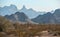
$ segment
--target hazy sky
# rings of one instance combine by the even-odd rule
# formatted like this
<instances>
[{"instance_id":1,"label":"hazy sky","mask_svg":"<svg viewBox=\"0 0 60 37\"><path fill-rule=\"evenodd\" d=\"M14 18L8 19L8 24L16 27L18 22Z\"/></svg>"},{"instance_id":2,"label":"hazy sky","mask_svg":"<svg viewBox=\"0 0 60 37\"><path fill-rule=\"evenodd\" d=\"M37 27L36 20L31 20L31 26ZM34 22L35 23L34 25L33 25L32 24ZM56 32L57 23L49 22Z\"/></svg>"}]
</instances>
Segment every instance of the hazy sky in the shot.
<instances>
[{"instance_id":1,"label":"hazy sky","mask_svg":"<svg viewBox=\"0 0 60 37\"><path fill-rule=\"evenodd\" d=\"M55 9L60 8L60 0L0 0L0 7L8 6L12 4L16 5L18 9L21 9L23 5L25 5L27 9L28 8L32 8L37 11L50 11Z\"/></svg>"}]
</instances>

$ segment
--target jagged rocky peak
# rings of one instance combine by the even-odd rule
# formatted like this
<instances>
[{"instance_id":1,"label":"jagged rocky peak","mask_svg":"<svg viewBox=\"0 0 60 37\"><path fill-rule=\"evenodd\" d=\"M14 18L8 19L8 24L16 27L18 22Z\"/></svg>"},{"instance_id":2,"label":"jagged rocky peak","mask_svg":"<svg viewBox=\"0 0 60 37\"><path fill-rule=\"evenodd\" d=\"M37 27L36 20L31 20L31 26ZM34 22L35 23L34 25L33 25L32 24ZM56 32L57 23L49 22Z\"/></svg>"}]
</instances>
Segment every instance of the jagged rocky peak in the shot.
<instances>
[{"instance_id":1,"label":"jagged rocky peak","mask_svg":"<svg viewBox=\"0 0 60 37\"><path fill-rule=\"evenodd\" d=\"M26 7L27 6L23 5L22 9L26 9Z\"/></svg>"},{"instance_id":2,"label":"jagged rocky peak","mask_svg":"<svg viewBox=\"0 0 60 37\"><path fill-rule=\"evenodd\" d=\"M1 7L4 8L17 8L15 5L11 4L12 5Z\"/></svg>"},{"instance_id":3,"label":"jagged rocky peak","mask_svg":"<svg viewBox=\"0 0 60 37\"><path fill-rule=\"evenodd\" d=\"M26 8L24 4L23 7L24 8Z\"/></svg>"}]
</instances>

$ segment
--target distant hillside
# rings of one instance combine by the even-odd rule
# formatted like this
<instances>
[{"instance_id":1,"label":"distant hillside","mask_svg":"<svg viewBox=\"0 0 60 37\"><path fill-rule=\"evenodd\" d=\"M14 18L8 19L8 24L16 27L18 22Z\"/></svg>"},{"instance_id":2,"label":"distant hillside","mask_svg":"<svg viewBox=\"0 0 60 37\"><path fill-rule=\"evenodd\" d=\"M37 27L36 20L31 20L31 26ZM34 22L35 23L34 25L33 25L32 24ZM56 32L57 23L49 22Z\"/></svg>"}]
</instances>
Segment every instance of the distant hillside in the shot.
<instances>
[{"instance_id":1,"label":"distant hillside","mask_svg":"<svg viewBox=\"0 0 60 37\"><path fill-rule=\"evenodd\" d=\"M19 11L15 5L9 5L11 6L0 7L0 15L5 15L3 16L9 20L16 22L18 21L19 22L25 22L34 23L38 23L42 24L40 23L47 24L60 24L60 9L56 9L55 11L52 12L54 13L50 12L41 12L33 10L32 8L28 9L24 6L23 6Z\"/></svg>"},{"instance_id":2,"label":"distant hillside","mask_svg":"<svg viewBox=\"0 0 60 37\"><path fill-rule=\"evenodd\" d=\"M51 24L60 24L60 9L56 9L52 15L51 12L49 12L46 14L37 16L36 18L32 19L32 21L39 23Z\"/></svg>"},{"instance_id":3,"label":"distant hillside","mask_svg":"<svg viewBox=\"0 0 60 37\"><path fill-rule=\"evenodd\" d=\"M12 5L8 6L0 7L0 15L6 16L4 15L9 15L13 14L18 11L17 7L15 5Z\"/></svg>"},{"instance_id":4,"label":"distant hillside","mask_svg":"<svg viewBox=\"0 0 60 37\"><path fill-rule=\"evenodd\" d=\"M23 12L16 12L15 14L7 15L5 17L10 20L15 21L24 22L37 23L43 24L41 23L46 24L60 24L60 9L56 9L54 12L54 13L49 12L45 13L47 14L39 15L35 18L31 19Z\"/></svg>"},{"instance_id":5,"label":"distant hillside","mask_svg":"<svg viewBox=\"0 0 60 37\"><path fill-rule=\"evenodd\" d=\"M24 6L20 9L18 10L16 6L14 5L12 5L8 6L0 7L0 15L6 16L4 15L10 15L16 13L17 11L22 12L27 15L30 19L35 17L41 14L45 14L47 12L41 12L33 10L32 8L28 9Z\"/></svg>"},{"instance_id":6,"label":"distant hillside","mask_svg":"<svg viewBox=\"0 0 60 37\"><path fill-rule=\"evenodd\" d=\"M30 19L26 16L28 15L26 15L22 12L16 12L15 14L7 15L5 17L10 20L15 21L27 22L27 19Z\"/></svg>"},{"instance_id":7,"label":"distant hillside","mask_svg":"<svg viewBox=\"0 0 60 37\"><path fill-rule=\"evenodd\" d=\"M53 14L56 20L57 21L55 22L60 24L60 9L56 9L54 13Z\"/></svg>"},{"instance_id":8,"label":"distant hillside","mask_svg":"<svg viewBox=\"0 0 60 37\"><path fill-rule=\"evenodd\" d=\"M47 12L44 12L36 11L31 8L28 9L24 6L23 5L22 9L19 10L19 12L23 12L24 13L30 18L34 18L39 15L45 14Z\"/></svg>"},{"instance_id":9,"label":"distant hillside","mask_svg":"<svg viewBox=\"0 0 60 37\"><path fill-rule=\"evenodd\" d=\"M30 23L37 24L39 23L36 23L32 21L31 22L31 18L30 20L29 17L25 14L22 12L17 12L14 14L3 16L9 20L13 21L14 22L26 23Z\"/></svg>"}]
</instances>

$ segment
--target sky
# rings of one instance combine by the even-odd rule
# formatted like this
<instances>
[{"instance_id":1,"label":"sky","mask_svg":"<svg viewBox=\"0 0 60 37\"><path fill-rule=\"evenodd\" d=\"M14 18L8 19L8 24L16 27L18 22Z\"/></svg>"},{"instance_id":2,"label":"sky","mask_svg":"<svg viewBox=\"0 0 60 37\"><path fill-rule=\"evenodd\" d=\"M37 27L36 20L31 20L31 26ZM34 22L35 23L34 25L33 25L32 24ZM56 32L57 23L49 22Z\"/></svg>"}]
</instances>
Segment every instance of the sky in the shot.
<instances>
[{"instance_id":1,"label":"sky","mask_svg":"<svg viewBox=\"0 0 60 37\"><path fill-rule=\"evenodd\" d=\"M8 6L12 4L17 6L18 9L20 9L24 6L22 5L25 5L27 9L31 8L37 11L49 11L54 10L58 8L60 8L60 0L0 0L0 7Z\"/></svg>"}]
</instances>

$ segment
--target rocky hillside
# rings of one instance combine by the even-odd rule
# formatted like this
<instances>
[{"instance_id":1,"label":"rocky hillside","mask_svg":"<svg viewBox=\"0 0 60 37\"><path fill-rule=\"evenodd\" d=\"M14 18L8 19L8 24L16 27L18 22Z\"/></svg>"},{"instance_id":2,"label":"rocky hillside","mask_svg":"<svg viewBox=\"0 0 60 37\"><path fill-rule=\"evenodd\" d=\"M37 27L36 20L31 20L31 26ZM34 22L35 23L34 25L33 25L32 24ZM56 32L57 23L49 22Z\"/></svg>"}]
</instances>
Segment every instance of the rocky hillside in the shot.
<instances>
[{"instance_id":1,"label":"rocky hillside","mask_svg":"<svg viewBox=\"0 0 60 37\"><path fill-rule=\"evenodd\" d=\"M57 9L53 12L55 13L47 12L47 13L43 15L39 15L35 18L31 19L32 21L42 24L40 23L45 24L60 24L60 9Z\"/></svg>"},{"instance_id":2,"label":"rocky hillside","mask_svg":"<svg viewBox=\"0 0 60 37\"><path fill-rule=\"evenodd\" d=\"M23 22L27 22L28 18L29 19L27 15L26 15L22 12L16 12L15 14L7 15L4 17L6 18L13 21L18 21Z\"/></svg>"}]
</instances>

